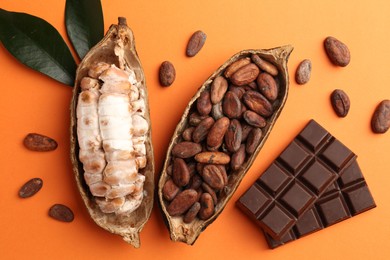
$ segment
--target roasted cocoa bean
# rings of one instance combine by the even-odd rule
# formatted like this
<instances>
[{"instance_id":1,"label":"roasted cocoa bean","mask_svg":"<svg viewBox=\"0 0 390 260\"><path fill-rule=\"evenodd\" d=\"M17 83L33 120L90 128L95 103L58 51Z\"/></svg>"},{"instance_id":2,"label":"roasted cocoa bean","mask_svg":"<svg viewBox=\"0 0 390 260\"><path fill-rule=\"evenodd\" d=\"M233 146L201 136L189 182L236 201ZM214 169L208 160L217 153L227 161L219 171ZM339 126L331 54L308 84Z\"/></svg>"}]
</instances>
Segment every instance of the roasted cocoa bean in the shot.
<instances>
[{"instance_id":1,"label":"roasted cocoa bean","mask_svg":"<svg viewBox=\"0 0 390 260\"><path fill-rule=\"evenodd\" d=\"M183 158L189 158L194 156L202 151L202 146L199 144L192 142L185 141L183 142L177 143L172 149L172 155L176 157Z\"/></svg>"},{"instance_id":2,"label":"roasted cocoa bean","mask_svg":"<svg viewBox=\"0 0 390 260\"><path fill-rule=\"evenodd\" d=\"M172 162L167 168L167 174L170 176L172 176L173 168Z\"/></svg>"},{"instance_id":3,"label":"roasted cocoa bean","mask_svg":"<svg viewBox=\"0 0 390 260\"><path fill-rule=\"evenodd\" d=\"M227 131L224 138L226 147L229 152L234 152L238 150L240 146L242 139L242 128L240 122L236 119L232 119L234 120L231 120Z\"/></svg>"},{"instance_id":4,"label":"roasted cocoa bean","mask_svg":"<svg viewBox=\"0 0 390 260\"><path fill-rule=\"evenodd\" d=\"M222 101L218 103L214 105L213 105L212 109L211 114L215 121L216 120L217 120L223 117L224 117L222 106Z\"/></svg>"},{"instance_id":5,"label":"roasted cocoa bean","mask_svg":"<svg viewBox=\"0 0 390 260\"><path fill-rule=\"evenodd\" d=\"M215 165L209 164L204 167L202 173L202 177L204 181L205 182L212 188L216 190L221 190L225 185L224 177L222 176L221 169Z\"/></svg>"},{"instance_id":6,"label":"roasted cocoa bean","mask_svg":"<svg viewBox=\"0 0 390 260\"><path fill-rule=\"evenodd\" d=\"M237 70L230 78L231 82L236 85L241 86L248 84L254 81L258 76L260 72L259 68L255 65L255 64L251 63L249 64L244 66Z\"/></svg>"},{"instance_id":7,"label":"roasted cocoa bean","mask_svg":"<svg viewBox=\"0 0 390 260\"><path fill-rule=\"evenodd\" d=\"M258 87L255 81L248 83L247 86L249 87L248 91L249 89L256 90Z\"/></svg>"},{"instance_id":8,"label":"roasted cocoa bean","mask_svg":"<svg viewBox=\"0 0 390 260\"><path fill-rule=\"evenodd\" d=\"M54 204L49 210L49 216L57 220L64 222L72 222L74 219L74 215L71 209L68 207L62 204Z\"/></svg>"},{"instance_id":9,"label":"roasted cocoa bean","mask_svg":"<svg viewBox=\"0 0 390 260\"><path fill-rule=\"evenodd\" d=\"M253 153L256 149L258 146L261 140L262 132L260 128L253 128L249 134L246 143L246 152L249 154L253 154Z\"/></svg>"},{"instance_id":10,"label":"roasted cocoa bean","mask_svg":"<svg viewBox=\"0 0 390 260\"><path fill-rule=\"evenodd\" d=\"M214 124L215 122L213 118L212 117L208 117L204 119L203 119L198 126L196 126L194 130L192 135L192 139L195 143L199 143L205 139L207 137L208 133Z\"/></svg>"},{"instance_id":11,"label":"roasted cocoa bean","mask_svg":"<svg viewBox=\"0 0 390 260\"><path fill-rule=\"evenodd\" d=\"M390 100L382 100L376 108L373 114L371 121L371 127L373 132L376 133L385 133L390 127Z\"/></svg>"},{"instance_id":12,"label":"roasted cocoa bean","mask_svg":"<svg viewBox=\"0 0 390 260\"><path fill-rule=\"evenodd\" d=\"M224 114L231 119L240 117L241 111L241 102L235 93L231 91L228 91L225 95L222 105L223 111Z\"/></svg>"},{"instance_id":13,"label":"roasted cocoa bean","mask_svg":"<svg viewBox=\"0 0 390 260\"><path fill-rule=\"evenodd\" d=\"M215 151L221 146L224 139L224 136L228 128L230 122L229 118L225 117L221 117L223 118L218 119L212 127L209 132L207 136L207 145L209 150L214 151Z\"/></svg>"},{"instance_id":14,"label":"roasted cocoa bean","mask_svg":"<svg viewBox=\"0 0 390 260\"><path fill-rule=\"evenodd\" d=\"M41 178L33 178L26 182L20 189L18 193L20 198L26 198L30 197L34 195L42 188L43 184L43 182Z\"/></svg>"},{"instance_id":15,"label":"roasted cocoa bean","mask_svg":"<svg viewBox=\"0 0 390 260\"><path fill-rule=\"evenodd\" d=\"M224 182L224 185L227 185L228 183L228 178L226 168L226 166L224 165L219 164L221 165L216 165L216 167L218 167L220 171L220 173Z\"/></svg>"},{"instance_id":16,"label":"roasted cocoa bean","mask_svg":"<svg viewBox=\"0 0 390 260\"><path fill-rule=\"evenodd\" d=\"M192 222L196 217L201 207L201 204L199 202L195 202L187 212L184 216L183 218L183 222L188 224Z\"/></svg>"},{"instance_id":17,"label":"roasted cocoa bean","mask_svg":"<svg viewBox=\"0 0 390 260\"><path fill-rule=\"evenodd\" d=\"M172 85L174 81L176 76L176 72L174 67L172 63L168 61L164 61L160 66L159 73L159 81L162 86L170 86Z\"/></svg>"},{"instance_id":18,"label":"roasted cocoa bean","mask_svg":"<svg viewBox=\"0 0 390 260\"><path fill-rule=\"evenodd\" d=\"M197 126L204 118L208 117L207 115L205 116L200 115L198 112L194 112L190 114L189 119L189 124L192 126Z\"/></svg>"},{"instance_id":19,"label":"roasted cocoa bean","mask_svg":"<svg viewBox=\"0 0 390 260\"><path fill-rule=\"evenodd\" d=\"M211 91L210 89L211 95L211 100L212 104L216 104L222 101L223 98L226 92L228 87L228 83L226 79L224 77L220 76L217 76L213 81L211 85Z\"/></svg>"},{"instance_id":20,"label":"roasted cocoa bean","mask_svg":"<svg viewBox=\"0 0 390 260\"><path fill-rule=\"evenodd\" d=\"M298 66L295 75L295 79L298 84L303 85L301 84L306 84L310 79L311 75L312 65L311 61L308 59L304 59Z\"/></svg>"},{"instance_id":21,"label":"roasted cocoa bean","mask_svg":"<svg viewBox=\"0 0 390 260\"><path fill-rule=\"evenodd\" d=\"M243 123L242 125L241 123L242 129L242 139L241 141L242 143L246 141L248 136L250 132L253 128L253 127L245 123Z\"/></svg>"},{"instance_id":22,"label":"roasted cocoa bean","mask_svg":"<svg viewBox=\"0 0 390 260\"><path fill-rule=\"evenodd\" d=\"M257 79L257 85L260 92L261 93L270 101L275 101L278 95L278 87L275 80L274 79L269 73L263 72L264 73L260 73Z\"/></svg>"},{"instance_id":23,"label":"roasted cocoa bean","mask_svg":"<svg viewBox=\"0 0 390 260\"><path fill-rule=\"evenodd\" d=\"M241 144L240 147L237 152L233 153L231 157L231 169L234 170L239 170L243 164L245 160L246 156L245 144Z\"/></svg>"},{"instance_id":24,"label":"roasted cocoa bean","mask_svg":"<svg viewBox=\"0 0 390 260\"><path fill-rule=\"evenodd\" d=\"M207 183L203 182L201 187L204 192L210 194L212 197L214 205L217 205L218 201L218 197L216 193Z\"/></svg>"},{"instance_id":25,"label":"roasted cocoa bean","mask_svg":"<svg viewBox=\"0 0 390 260\"><path fill-rule=\"evenodd\" d=\"M267 72L273 76L277 76L278 74L278 70L276 66L269 62L263 59L258 55L257 54L253 54L252 56L251 54L251 60L263 71Z\"/></svg>"},{"instance_id":26,"label":"roasted cocoa bean","mask_svg":"<svg viewBox=\"0 0 390 260\"><path fill-rule=\"evenodd\" d=\"M246 65L250 63L250 59L246 57L247 58L242 58L234 62L228 66L225 70L224 75L226 78L230 78L237 70Z\"/></svg>"},{"instance_id":27,"label":"roasted cocoa bean","mask_svg":"<svg viewBox=\"0 0 390 260\"><path fill-rule=\"evenodd\" d=\"M261 94L255 91L249 90L243 95L243 101L247 108L257 113L262 116L266 117L271 116L273 112L273 108L270 102Z\"/></svg>"},{"instance_id":28,"label":"roasted cocoa bean","mask_svg":"<svg viewBox=\"0 0 390 260\"><path fill-rule=\"evenodd\" d=\"M331 93L331 94L330 98L332 107L335 112L339 117L343 117L347 116L348 113L350 108L350 100L348 96L343 90L337 89Z\"/></svg>"},{"instance_id":29,"label":"roasted cocoa bean","mask_svg":"<svg viewBox=\"0 0 390 260\"><path fill-rule=\"evenodd\" d=\"M200 219L205 220L209 219L214 213L214 209L215 210L213 201L212 196L208 193L203 193L201 197L200 198L200 203L201 207L198 214Z\"/></svg>"},{"instance_id":30,"label":"roasted cocoa bean","mask_svg":"<svg viewBox=\"0 0 390 260\"><path fill-rule=\"evenodd\" d=\"M210 114L212 107L212 105L210 97L210 92L208 91L203 91L197 100L197 109L198 113L202 116L206 116Z\"/></svg>"},{"instance_id":31,"label":"roasted cocoa bean","mask_svg":"<svg viewBox=\"0 0 390 260\"><path fill-rule=\"evenodd\" d=\"M175 196L179 193L180 189L174 182L172 179L168 179L170 180L167 180L163 187L162 192L163 197L168 201L169 201L173 200Z\"/></svg>"},{"instance_id":32,"label":"roasted cocoa bean","mask_svg":"<svg viewBox=\"0 0 390 260\"><path fill-rule=\"evenodd\" d=\"M184 190L178 194L176 196L170 203L167 208L167 212L172 216L178 216L183 214L197 201L198 195L197 191L196 191L192 189L187 189L185 190Z\"/></svg>"},{"instance_id":33,"label":"roasted cocoa bean","mask_svg":"<svg viewBox=\"0 0 390 260\"><path fill-rule=\"evenodd\" d=\"M324 47L327 55L330 61L335 65L339 66L344 67L348 65L350 61L350 52L348 48L344 43L337 39L333 37L329 36L324 41Z\"/></svg>"},{"instance_id":34,"label":"roasted cocoa bean","mask_svg":"<svg viewBox=\"0 0 390 260\"><path fill-rule=\"evenodd\" d=\"M233 85L229 85L228 90L229 91L231 91L236 94L236 96L240 99L241 99L246 90L245 89L244 87Z\"/></svg>"},{"instance_id":35,"label":"roasted cocoa bean","mask_svg":"<svg viewBox=\"0 0 390 260\"><path fill-rule=\"evenodd\" d=\"M230 156L223 152L200 152L202 153L198 153L195 157L195 159L197 162L209 164L228 164L230 161Z\"/></svg>"},{"instance_id":36,"label":"roasted cocoa bean","mask_svg":"<svg viewBox=\"0 0 390 260\"><path fill-rule=\"evenodd\" d=\"M185 129L182 134L183 140L188 141L192 141L192 135L195 128L196 127L190 127L186 129Z\"/></svg>"},{"instance_id":37,"label":"roasted cocoa bean","mask_svg":"<svg viewBox=\"0 0 390 260\"><path fill-rule=\"evenodd\" d=\"M256 127L262 128L265 127L267 123L265 119L261 116L254 112L250 110L248 110L244 112L243 115L244 120L250 125Z\"/></svg>"},{"instance_id":38,"label":"roasted cocoa bean","mask_svg":"<svg viewBox=\"0 0 390 260\"><path fill-rule=\"evenodd\" d=\"M186 50L186 54L188 57L192 57L196 55L203 47L205 43L207 36L203 31L199 30L195 32L194 32L190 38L187 44Z\"/></svg>"},{"instance_id":39,"label":"roasted cocoa bean","mask_svg":"<svg viewBox=\"0 0 390 260\"><path fill-rule=\"evenodd\" d=\"M24 146L28 149L34 151L44 152L47 151L52 151L56 149L58 145L56 141L53 139L47 136L36 133L30 133L24 138L23 142Z\"/></svg>"},{"instance_id":40,"label":"roasted cocoa bean","mask_svg":"<svg viewBox=\"0 0 390 260\"><path fill-rule=\"evenodd\" d=\"M175 184L180 187L186 186L189 182L190 178L190 173L185 161L181 158L175 158L173 164L173 171L172 178Z\"/></svg>"}]
</instances>

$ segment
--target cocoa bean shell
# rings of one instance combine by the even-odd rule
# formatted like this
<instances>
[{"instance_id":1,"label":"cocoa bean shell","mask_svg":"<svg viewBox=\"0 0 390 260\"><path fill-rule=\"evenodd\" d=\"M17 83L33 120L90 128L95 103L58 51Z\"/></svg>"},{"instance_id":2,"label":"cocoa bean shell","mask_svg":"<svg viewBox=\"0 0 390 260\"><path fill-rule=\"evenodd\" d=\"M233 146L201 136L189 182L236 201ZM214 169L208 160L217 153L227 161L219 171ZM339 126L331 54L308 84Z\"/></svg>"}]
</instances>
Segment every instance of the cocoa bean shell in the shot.
<instances>
[{"instance_id":1,"label":"cocoa bean shell","mask_svg":"<svg viewBox=\"0 0 390 260\"><path fill-rule=\"evenodd\" d=\"M150 125L150 119L148 99L148 95L144 72L139 58L136 49L133 32L126 24L126 18L119 17L118 25L111 25L103 39L88 52L79 65L77 70L71 105L70 142L71 143L70 152L74 175L78 189L89 214L96 224L102 228L112 233L122 236L126 242L137 248L141 247L139 234L148 220L150 216L153 205L154 195L154 160L152 142L152 133L149 129L145 143L146 149L147 166L140 171L146 178L144 185L145 195L140 206L134 212L115 215L114 213L108 214L101 211L85 183L83 176L84 172L82 165L78 158L79 150L79 146L77 140L77 126L76 111L78 96L80 92L80 83L82 78L87 76L89 67L96 62L105 62L109 64L115 64L119 66L124 63L134 70L136 78L141 84L140 88L144 91L146 107L145 110L145 118ZM114 50L117 46L118 40L123 41L123 55L119 57L115 54Z\"/></svg>"},{"instance_id":2,"label":"cocoa bean shell","mask_svg":"<svg viewBox=\"0 0 390 260\"><path fill-rule=\"evenodd\" d=\"M190 245L194 244L199 236L221 213L231 198L247 172L267 139L272 128L280 114L287 98L289 81L287 66L287 62L293 46L286 46L265 50L245 50L238 53L233 56L213 73L204 83L190 101L185 110L175 130L168 147L161 174L159 179L158 188L159 205L170 234L171 241L182 242ZM189 115L196 110L196 102L203 91L210 91L211 85L215 78L222 75L227 67L236 61L243 58L250 58L252 54L256 54L263 59L274 65L279 71L277 78L279 89L278 99L273 103L277 103L273 109L273 113L267 119L267 125L262 129L263 134L259 143L255 148L251 155L246 156L244 163L235 172L227 168L227 173L229 180L227 184L222 190L218 192L218 199L216 204L214 213L208 218L204 220L197 218L193 221L189 223L185 223L182 217L171 217L167 211L168 202L163 199L162 192L162 188L166 182L170 177L167 172L169 165L172 160L172 150L175 145L182 141L182 132L189 127ZM206 187L206 182L201 185Z\"/></svg>"}]
</instances>

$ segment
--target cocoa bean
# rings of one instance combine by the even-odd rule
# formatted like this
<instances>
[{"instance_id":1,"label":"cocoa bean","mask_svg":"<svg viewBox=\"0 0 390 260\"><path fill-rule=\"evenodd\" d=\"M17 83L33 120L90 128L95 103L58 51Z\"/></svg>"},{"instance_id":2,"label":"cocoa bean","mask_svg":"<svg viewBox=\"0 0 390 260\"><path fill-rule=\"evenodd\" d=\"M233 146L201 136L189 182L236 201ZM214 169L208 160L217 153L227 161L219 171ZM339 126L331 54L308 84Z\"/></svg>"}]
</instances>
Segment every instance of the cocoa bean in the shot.
<instances>
[{"instance_id":1,"label":"cocoa bean","mask_svg":"<svg viewBox=\"0 0 390 260\"><path fill-rule=\"evenodd\" d=\"M246 152L249 154L253 154L256 149L258 146L261 140L262 132L260 128L253 128L249 134L246 143Z\"/></svg>"},{"instance_id":2,"label":"cocoa bean","mask_svg":"<svg viewBox=\"0 0 390 260\"><path fill-rule=\"evenodd\" d=\"M348 113L350 108L350 100L348 96L343 90L337 89L332 92L330 97L332 106L335 112L339 117L343 117L347 116Z\"/></svg>"},{"instance_id":3,"label":"cocoa bean","mask_svg":"<svg viewBox=\"0 0 390 260\"><path fill-rule=\"evenodd\" d=\"M239 170L244 162L246 157L246 155L245 144L241 144L240 147L237 152L233 153L231 157L231 166L232 170Z\"/></svg>"},{"instance_id":4,"label":"cocoa bean","mask_svg":"<svg viewBox=\"0 0 390 260\"><path fill-rule=\"evenodd\" d=\"M249 90L243 96L243 101L247 108L253 111L262 116L267 117L272 115L273 111L273 109L271 103L261 94L255 91Z\"/></svg>"},{"instance_id":5,"label":"cocoa bean","mask_svg":"<svg viewBox=\"0 0 390 260\"><path fill-rule=\"evenodd\" d=\"M241 102L235 93L231 91L228 91L225 95L222 105L223 111L224 114L231 119L240 117L241 111Z\"/></svg>"},{"instance_id":6,"label":"cocoa bean","mask_svg":"<svg viewBox=\"0 0 390 260\"><path fill-rule=\"evenodd\" d=\"M208 133L214 124L215 122L213 118L211 117L207 117L200 122L198 126L196 126L194 130L192 135L192 139L195 143L199 143L204 140L207 136Z\"/></svg>"},{"instance_id":7,"label":"cocoa bean","mask_svg":"<svg viewBox=\"0 0 390 260\"><path fill-rule=\"evenodd\" d=\"M207 193L203 193L201 197L200 198L200 203L201 207L198 214L200 219L205 220L209 219L214 213L214 209L215 211L213 200L211 195Z\"/></svg>"},{"instance_id":8,"label":"cocoa bean","mask_svg":"<svg viewBox=\"0 0 390 260\"><path fill-rule=\"evenodd\" d=\"M344 67L348 65L350 61L350 52L348 48L344 43L337 39L333 37L329 36L324 41L324 47L327 55L330 61L335 65L339 66Z\"/></svg>"},{"instance_id":9,"label":"cocoa bean","mask_svg":"<svg viewBox=\"0 0 390 260\"><path fill-rule=\"evenodd\" d=\"M195 128L196 127L190 127L186 129L185 129L182 134L183 139L186 141L192 141L192 135Z\"/></svg>"},{"instance_id":10,"label":"cocoa bean","mask_svg":"<svg viewBox=\"0 0 390 260\"><path fill-rule=\"evenodd\" d=\"M296 71L295 78L296 82L301 85L304 84L305 84L309 81L311 76L312 64L310 60L309 59L305 59L299 64Z\"/></svg>"},{"instance_id":11,"label":"cocoa bean","mask_svg":"<svg viewBox=\"0 0 390 260\"><path fill-rule=\"evenodd\" d=\"M225 145L228 151L230 152L234 152L238 150L240 146L242 139L242 128L240 123L237 119L233 119L230 123L227 131L225 135Z\"/></svg>"},{"instance_id":12,"label":"cocoa bean","mask_svg":"<svg viewBox=\"0 0 390 260\"><path fill-rule=\"evenodd\" d=\"M159 81L162 86L170 86L172 85L174 81L176 76L176 72L174 67L172 63L168 61L164 61L160 66L159 73Z\"/></svg>"},{"instance_id":13,"label":"cocoa bean","mask_svg":"<svg viewBox=\"0 0 390 260\"><path fill-rule=\"evenodd\" d=\"M177 216L181 215L187 211L197 200L198 195L197 191L196 191L192 189L187 189L176 195L176 196L170 203L167 208L167 212L172 216Z\"/></svg>"},{"instance_id":14,"label":"cocoa bean","mask_svg":"<svg viewBox=\"0 0 390 260\"><path fill-rule=\"evenodd\" d=\"M201 204L199 202L195 202L187 212L183 218L183 222L188 224L192 222L196 217L201 207Z\"/></svg>"},{"instance_id":15,"label":"cocoa bean","mask_svg":"<svg viewBox=\"0 0 390 260\"><path fill-rule=\"evenodd\" d=\"M175 196L179 193L180 189L174 182L172 179L169 179L164 185L162 190L162 194L165 200L169 201L173 200Z\"/></svg>"},{"instance_id":16,"label":"cocoa bean","mask_svg":"<svg viewBox=\"0 0 390 260\"><path fill-rule=\"evenodd\" d=\"M257 79L257 85L260 92L261 93L270 101L275 101L278 95L278 87L275 80L274 79L271 75L265 72L261 73L260 73Z\"/></svg>"},{"instance_id":17,"label":"cocoa bean","mask_svg":"<svg viewBox=\"0 0 390 260\"><path fill-rule=\"evenodd\" d=\"M212 106L211 100L210 97L210 92L208 91L203 91L197 100L197 109L198 113L202 116L207 116L211 112Z\"/></svg>"},{"instance_id":18,"label":"cocoa bean","mask_svg":"<svg viewBox=\"0 0 390 260\"><path fill-rule=\"evenodd\" d=\"M250 132L253 128L253 127L245 123L243 123L242 125L241 123L242 129L242 139L241 141L242 143L245 142Z\"/></svg>"},{"instance_id":19,"label":"cocoa bean","mask_svg":"<svg viewBox=\"0 0 390 260\"><path fill-rule=\"evenodd\" d=\"M188 57L192 57L196 55L203 47L205 43L207 36L203 31L199 30L195 32L194 32L192 36L190 38L186 48L186 54Z\"/></svg>"},{"instance_id":20,"label":"cocoa bean","mask_svg":"<svg viewBox=\"0 0 390 260\"><path fill-rule=\"evenodd\" d=\"M212 104L216 104L222 101L223 98L226 92L228 87L228 83L226 79L224 77L220 76L217 76L213 81L211 85L211 91L210 89L211 95L211 100Z\"/></svg>"},{"instance_id":21,"label":"cocoa bean","mask_svg":"<svg viewBox=\"0 0 390 260\"><path fill-rule=\"evenodd\" d=\"M255 64L251 63L249 64L244 66L237 70L230 78L231 82L236 85L241 86L242 86L254 81L258 76L260 72L259 68L255 65Z\"/></svg>"},{"instance_id":22,"label":"cocoa bean","mask_svg":"<svg viewBox=\"0 0 390 260\"><path fill-rule=\"evenodd\" d=\"M237 70L246 65L250 63L250 59L246 57L247 58L242 58L234 62L228 66L225 70L224 75L226 78L230 78Z\"/></svg>"},{"instance_id":23,"label":"cocoa bean","mask_svg":"<svg viewBox=\"0 0 390 260\"><path fill-rule=\"evenodd\" d=\"M176 157L183 158L189 158L194 156L200 152L202 151L202 146L199 144L192 142L185 141L183 142L177 143L172 149L172 155Z\"/></svg>"},{"instance_id":24,"label":"cocoa bean","mask_svg":"<svg viewBox=\"0 0 390 260\"><path fill-rule=\"evenodd\" d=\"M230 161L230 156L225 153L221 152L200 152L202 153L198 153L195 157L196 162L211 164L228 164Z\"/></svg>"},{"instance_id":25,"label":"cocoa bean","mask_svg":"<svg viewBox=\"0 0 390 260\"><path fill-rule=\"evenodd\" d=\"M251 56L251 60L263 71L267 72L273 76L277 76L278 74L278 70L276 66L269 62L263 59L258 55L256 54L252 54Z\"/></svg>"},{"instance_id":26,"label":"cocoa bean","mask_svg":"<svg viewBox=\"0 0 390 260\"><path fill-rule=\"evenodd\" d=\"M214 105L213 105L212 109L211 114L215 121L216 120L217 120L223 117L224 117L222 106L222 101L218 103Z\"/></svg>"},{"instance_id":27,"label":"cocoa bean","mask_svg":"<svg viewBox=\"0 0 390 260\"><path fill-rule=\"evenodd\" d=\"M190 173L185 161L183 159L179 158L175 158L173 164L173 171L172 178L174 182L177 186L182 187L188 184L190 180Z\"/></svg>"},{"instance_id":28,"label":"cocoa bean","mask_svg":"<svg viewBox=\"0 0 390 260\"><path fill-rule=\"evenodd\" d=\"M190 114L189 119L189 124L192 126L197 126L201 121L207 117L207 115L203 116L201 115L197 112L194 112Z\"/></svg>"},{"instance_id":29,"label":"cocoa bean","mask_svg":"<svg viewBox=\"0 0 390 260\"><path fill-rule=\"evenodd\" d=\"M44 152L47 151L52 151L56 149L58 145L56 141L53 139L47 136L36 133L30 133L24 138L23 142L24 146L28 149L34 151Z\"/></svg>"},{"instance_id":30,"label":"cocoa bean","mask_svg":"<svg viewBox=\"0 0 390 260\"><path fill-rule=\"evenodd\" d=\"M376 133L385 133L390 127L390 100L382 100L376 108L373 114L371 122L371 127L373 132Z\"/></svg>"},{"instance_id":31,"label":"cocoa bean","mask_svg":"<svg viewBox=\"0 0 390 260\"><path fill-rule=\"evenodd\" d=\"M220 164L215 166L218 167L220 171L220 173L224 183L224 185L227 185L228 183L228 178L226 169L225 165L222 165Z\"/></svg>"},{"instance_id":32,"label":"cocoa bean","mask_svg":"<svg viewBox=\"0 0 390 260\"><path fill-rule=\"evenodd\" d=\"M210 194L212 197L214 205L216 205L218 202L218 198L216 193L207 183L203 182L201 188L202 186L203 191L206 193Z\"/></svg>"},{"instance_id":33,"label":"cocoa bean","mask_svg":"<svg viewBox=\"0 0 390 260\"><path fill-rule=\"evenodd\" d=\"M221 172L221 169L215 165L211 164L210 164L208 165L207 165L203 168L202 175L203 180L212 188L216 190L221 190L224 186L225 184L224 179Z\"/></svg>"},{"instance_id":34,"label":"cocoa bean","mask_svg":"<svg viewBox=\"0 0 390 260\"><path fill-rule=\"evenodd\" d=\"M207 143L208 149L212 151L216 151L221 145L223 141L224 136L228 128L230 122L229 118L225 117L221 117L223 118L218 119L212 127L209 132L207 136Z\"/></svg>"},{"instance_id":35,"label":"cocoa bean","mask_svg":"<svg viewBox=\"0 0 390 260\"><path fill-rule=\"evenodd\" d=\"M74 215L71 209L68 207L62 204L54 204L49 210L49 216L57 220L64 222L72 222L74 219Z\"/></svg>"},{"instance_id":36,"label":"cocoa bean","mask_svg":"<svg viewBox=\"0 0 390 260\"><path fill-rule=\"evenodd\" d=\"M189 188L192 189L196 190L201 187L201 186L203 182L202 178L198 174L194 174L191 179L189 184Z\"/></svg>"},{"instance_id":37,"label":"cocoa bean","mask_svg":"<svg viewBox=\"0 0 390 260\"><path fill-rule=\"evenodd\" d=\"M265 127L267 123L265 119L261 116L254 112L250 110L248 110L244 112L243 115L244 120L250 125L256 127L262 128Z\"/></svg>"},{"instance_id":38,"label":"cocoa bean","mask_svg":"<svg viewBox=\"0 0 390 260\"><path fill-rule=\"evenodd\" d=\"M246 90L245 89L244 87L233 85L229 85L228 90L229 91L233 91L231 92L235 93L239 100L240 99L241 99Z\"/></svg>"},{"instance_id":39,"label":"cocoa bean","mask_svg":"<svg viewBox=\"0 0 390 260\"><path fill-rule=\"evenodd\" d=\"M26 182L20 189L18 193L20 198L26 198L30 197L34 195L42 188L43 184L43 182L41 178L33 178Z\"/></svg>"}]
</instances>

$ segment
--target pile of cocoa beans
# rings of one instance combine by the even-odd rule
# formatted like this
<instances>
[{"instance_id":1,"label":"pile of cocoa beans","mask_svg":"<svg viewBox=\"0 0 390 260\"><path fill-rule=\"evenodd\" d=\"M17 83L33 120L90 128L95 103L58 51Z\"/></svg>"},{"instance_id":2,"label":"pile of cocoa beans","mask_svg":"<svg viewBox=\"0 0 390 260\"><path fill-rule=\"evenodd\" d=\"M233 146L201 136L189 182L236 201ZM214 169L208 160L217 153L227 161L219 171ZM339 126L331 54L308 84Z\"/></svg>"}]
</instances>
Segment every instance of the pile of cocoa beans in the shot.
<instances>
[{"instance_id":1,"label":"pile of cocoa beans","mask_svg":"<svg viewBox=\"0 0 390 260\"><path fill-rule=\"evenodd\" d=\"M169 177L162 188L162 194L167 206L168 213L172 216L183 216L183 223L190 223L197 218L205 220L212 216L219 201L219 197L229 182L229 176L240 170L243 165L254 152L262 139L263 128L267 126L278 104L279 84L277 67L257 54L252 54L250 57L241 58L231 64L202 91L196 101L190 109L186 124L178 143L173 146L171 154L172 160L167 169Z\"/></svg>"}]
</instances>

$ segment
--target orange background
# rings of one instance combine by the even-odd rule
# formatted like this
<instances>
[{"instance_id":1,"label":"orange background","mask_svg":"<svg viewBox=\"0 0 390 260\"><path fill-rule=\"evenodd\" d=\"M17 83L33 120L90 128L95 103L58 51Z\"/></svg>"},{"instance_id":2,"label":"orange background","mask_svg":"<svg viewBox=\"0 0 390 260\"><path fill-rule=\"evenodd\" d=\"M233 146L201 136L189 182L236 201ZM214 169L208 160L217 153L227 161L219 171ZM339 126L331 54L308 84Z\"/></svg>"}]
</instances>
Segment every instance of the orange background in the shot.
<instances>
[{"instance_id":1,"label":"orange background","mask_svg":"<svg viewBox=\"0 0 390 260\"><path fill-rule=\"evenodd\" d=\"M290 88L288 100L268 140L230 202L217 220L202 233L194 246L171 242L156 203L151 217L141 234L141 249L135 249L123 242L120 237L109 233L95 225L88 215L76 188L69 157L69 107L72 89L24 67L0 46L0 125L1 150L0 163L1 188L0 193L0 259L7 259L173 259L331 259L390 259L390 132L383 135L373 134L370 128L370 118L377 104L384 99L390 99L390 75L389 71L390 49L390 2L386 0L366 1L259 0L245 1L180 1L102 0L106 29L121 16L126 16L136 38L137 49L145 71L150 99L153 141L155 153L156 177L161 169L169 141L187 103L206 78L232 55L241 50L252 48L269 48L291 43L295 48L289 60ZM249 219L235 207L234 203L312 117L358 155L358 161L377 204L376 208L326 229L274 250L268 249L263 235ZM65 1L2 0L0 7L10 11L25 12L43 18L52 24L65 38L64 15ZM346 68L334 67L327 58L322 45L325 37L332 35L350 46L351 62ZM37 132L53 137L60 144L56 151L45 153L30 152L23 147L22 140L28 132ZM330 93L337 88L343 89L351 98L351 110L346 118L338 118L332 110L329 99ZM159 64L168 59L175 65L177 74L175 83L169 88L160 87L157 79ZM208 35L204 48L193 58L185 57L185 47L191 34L200 28ZM48 217L47 212L53 203L65 203L75 212L75 220L71 223L61 223ZM32 198L21 200L16 194L23 183L34 177L42 177L44 184L42 190ZM307 58L312 60L313 68L311 80L305 85L297 85L293 79L298 62Z\"/></svg>"}]
</instances>

